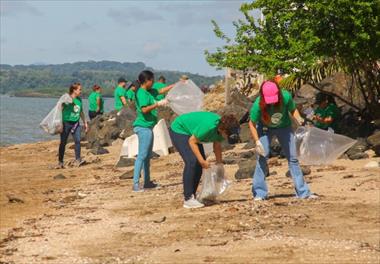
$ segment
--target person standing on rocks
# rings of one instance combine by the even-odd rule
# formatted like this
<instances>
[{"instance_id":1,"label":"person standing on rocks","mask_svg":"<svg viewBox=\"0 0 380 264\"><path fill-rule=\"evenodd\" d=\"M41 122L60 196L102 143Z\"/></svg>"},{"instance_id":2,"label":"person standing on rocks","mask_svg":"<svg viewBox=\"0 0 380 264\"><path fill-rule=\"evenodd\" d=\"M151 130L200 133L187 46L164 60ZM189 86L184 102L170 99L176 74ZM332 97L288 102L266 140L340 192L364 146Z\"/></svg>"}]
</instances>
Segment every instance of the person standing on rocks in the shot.
<instances>
[{"instance_id":1,"label":"person standing on rocks","mask_svg":"<svg viewBox=\"0 0 380 264\"><path fill-rule=\"evenodd\" d=\"M313 118L316 122L315 121L315 126L321 129L327 130L330 128L336 131L338 127L338 120L340 115L340 111L336 104L336 103L333 97L324 93L319 93L316 95L316 99L315 104L318 105L314 113L315 114Z\"/></svg>"},{"instance_id":2,"label":"person standing on rocks","mask_svg":"<svg viewBox=\"0 0 380 264\"><path fill-rule=\"evenodd\" d=\"M250 120L249 125L253 138L256 143L257 161L256 167L253 176L253 184L252 189L254 200L258 201L268 199L268 190L265 179L266 173L268 170L267 160L269 156L270 148L270 143L273 136L277 137L288 162L289 169L294 183L297 198L317 198L317 195L311 193L305 180L297 158L295 138L291 125L290 113L299 123L303 123L302 118L296 110L296 106L289 92L285 90L281 90L275 81L264 81L260 88L260 95L254 103L250 111Z\"/></svg>"},{"instance_id":3,"label":"person standing on rocks","mask_svg":"<svg viewBox=\"0 0 380 264\"><path fill-rule=\"evenodd\" d=\"M159 101L164 99L166 95L167 92L171 90L174 86L174 84L170 85L168 85L166 84L166 80L164 76L160 76L157 82L154 83L150 92L152 94L156 101Z\"/></svg>"},{"instance_id":4,"label":"person standing on rocks","mask_svg":"<svg viewBox=\"0 0 380 264\"><path fill-rule=\"evenodd\" d=\"M202 174L202 168L206 169L210 167L209 163L206 159L203 146L200 142L214 142L213 147L216 159L216 163L222 163L222 148L221 143L226 137L230 143L235 145L239 140L239 133L240 129L238 121L233 115L226 115L221 117L217 114L210 112L193 112L180 115L174 120L169 131L173 144L180 154L185 163L183 175L184 201L183 207L188 208L199 208L205 205L196 199L196 193Z\"/></svg>"},{"instance_id":5,"label":"person standing on rocks","mask_svg":"<svg viewBox=\"0 0 380 264\"><path fill-rule=\"evenodd\" d=\"M127 98L126 100L127 93L126 89L127 85L127 81L122 77L120 78L119 78L117 87L115 88L114 95L114 104L115 110L120 111L123 107L127 107Z\"/></svg>"},{"instance_id":6,"label":"person standing on rocks","mask_svg":"<svg viewBox=\"0 0 380 264\"><path fill-rule=\"evenodd\" d=\"M101 93L101 88L99 85L95 84L93 87L93 91L91 93L88 98L89 104L89 116L90 120L91 120L97 116L103 114L104 110L104 100Z\"/></svg>"},{"instance_id":7,"label":"person standing on rocks","mask_svg":"<svg viewBox=\"0 0 380 264\"><path fill-rule=\"evenodd\" d=\"M86 133L88 131L88 127L83 110L82 100L80 97L82 88L80 83L75 83L69 87L69 95L73 98L72 103L68 104L62 104L62 110L63 130L60 136L59 155L59 168L64 168L64 155L68 137L71 133L74 139L75 145L75 164L80 167L84 162L81 158L81 147L80 143L81 137L81 132L80 119L82 119Z\"/></svg>"},{"instance_id":8,"label":"person standing on rocks","mask_svg":"<svg viewBox=\"0 0 380 264\"><path fill-rule=\"evenodd\" d=\"M165 99L157 102L149 91L153 85L154 79L154 75L151 71L145 70L140 73L138 78L140 86L135 93L135 101L137 116L133 124L134 130L138 137L138 153L134 168L133 187L133 191L138 192L143 191L139 184L139 180L142 169L144 170L144 189L155 188L159 186L150 180L150 160L152 155L153 141L153 128L157 123L158 119L157 114L157 107L167 105L167 100Z\"/></svg>"}]
</instances>

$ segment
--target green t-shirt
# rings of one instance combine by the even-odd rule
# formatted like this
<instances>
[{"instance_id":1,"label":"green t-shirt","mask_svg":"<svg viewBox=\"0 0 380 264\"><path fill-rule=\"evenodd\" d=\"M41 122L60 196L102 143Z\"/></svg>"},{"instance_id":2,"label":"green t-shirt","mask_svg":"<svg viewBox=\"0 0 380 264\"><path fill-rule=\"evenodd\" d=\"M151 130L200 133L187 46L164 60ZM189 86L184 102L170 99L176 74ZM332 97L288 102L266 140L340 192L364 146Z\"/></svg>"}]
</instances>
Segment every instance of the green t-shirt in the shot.
<instances>
[{"instance_id":1,"label":"green t-shirt","mask_svg":"<svg viewBox=\"0 0 380 264\"><path fill-rule=\"evenodd\" d=\"M165 98L165 94L160 94L159 91L163 88L167 87L167 84L159 82L155 82L150 90L150 92L153 96L155 99L155 100L159 101Z\"/></svg>"},{"instance_id":2,"label":"green t-shirt","mask_svg":"<svg viewBox=\"0 0 380 264\"><path fill-rule=\"evenodd\" d=\"M190 113L182 114L174 120L171 126L172 131L181 134L190 136L194 135L199 141L204 142L220 142L224 139L218 132L218 126L220 122L221 117L217 114L210 112L192 112Z\"/></svg>"},{"instance_id":3,"label":"green t-shirt","mask_svg":"<svg viewBox=\"0 0 380 264\"><path fill-rule=\"evenodd\" d=\"M88 99L89 103L89 111L96 112L98 107L97 102L98 98L100 98L100 113L103 113L104 111L104 100L99 92L94 92L94 91L89 95Z\"/></svg>"},{"instance_id":4,"label":"green t-shirt","mask_svg":"<svg viewBox=\"0 0 380 264\"><path fill-rule=\"evenodd\" d=\"M126 91L122 86L118 86L115 88L114 95L114 100L115 100L114 104L115 110L121 110L123 108L123 104L120 98L121 96L126 97Z\"/></svg>"},{"instance_id":5,"label":"green t-shirt","mask_svg":"<svg viewBox=\"0 0 380 264\"><path fill-rule=\"evenodd\" d=\"M127 100L134 101L135 99L135 93L132 89L128 89L126 92L126 98Z\"/></svg>"},{"instance_id":6,"label":"green t-shirt","mask_svg":"<svg viewBox=\"0 0 380 264\"><path fill-rule=\"evenodd\" d=\"M82 101L80 97L78 97L73 99L73 103L67 104L63 104L63 108L62 113L63 122L78 122L80 118L80 115L82 111Z\"/></svg>"},{"instance_id":7,"label":"green t-shirt","mask_svg":"<svg viewBox=\"0 0 380 264\"><path fill-rule=\"evenodd\" d=\"M155 104L156 102L152 95L147 91L141 87L137 89L136 95L136 99L135 103L136 107L137 117L133 124L134 127L138 127L153 128L157 123L158 118L157 115L157 109L155 109L146 114L142 113L142 108L145 107Z\"/></svg>"},{"instance_id":8,"label":"green t-shirt","mask_svg":"<svg viewBox=\"0 0 380 264\"><path fill-rule=\"evenodd\" d=\"M329 124L318 122L315 123L315 126L322 129L328 129L328 127L330 127L335 130L337 129L337 122L340 115L340 113L339 109L336 105L331 103L327 107L323 109L318 107L315 111L315 115L320 116L318 117L324 118L331 117L333 120L333 122Z\"/></svg>"},{"instance_id":9,"label":"green t-shirt","mask_svg":"<svg viewBox=\"0 0 380 264\"><path fill-rule=\"evenodd\" d=\"M270 128L283 128L291 126L291 121L289 113L295 110L296 106L294 102L290 93L285 90L281 90L283 100L282 102L282 106L280 109L274 105L267 105L268 111L270 118L270 124L265 124L262 122L264 125ZM251 121L257 123L262 120L262 115L260 105L261 96L259 96L254 103L250 111L250 117Z\"/></svg>"}]
</instances>

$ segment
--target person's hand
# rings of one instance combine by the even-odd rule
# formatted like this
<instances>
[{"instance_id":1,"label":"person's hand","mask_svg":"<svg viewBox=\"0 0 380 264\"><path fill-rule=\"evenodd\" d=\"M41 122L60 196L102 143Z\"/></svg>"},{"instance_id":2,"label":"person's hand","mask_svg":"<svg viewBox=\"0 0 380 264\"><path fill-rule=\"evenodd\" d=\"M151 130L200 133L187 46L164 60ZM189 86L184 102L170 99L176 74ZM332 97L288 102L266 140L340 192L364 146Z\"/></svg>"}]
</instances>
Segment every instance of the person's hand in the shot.
<instances>
[{"instance_id":1,"label":"person's hand","mask_svg":"<svg viewBox=\"0 0 380 264\"><path fill-rule=\"evenodd\" d=\"M210 168L210 165L208 161L204 160L201 162L200 163L203 169L207 169Z\"/></svg>"},{"instance_id":2,"label":"person's hand","mask_svg":"<svg viewBox=\"0 0 380 264\"><path fill-rule=\"evenodd\" d=\"M265 150L261 142L258 140L257 142L256 140L256 145L255 150L258 155L265 156Z\"/></svg>"},{"instance_id":3,"label":"person's hand","mask_svg":"<svg viewBox=\"0 0 380 264\"><path fill-rule=\"evenodd\" d=\"M157 102L158 107L159 106L167 106L169 103L170 102L166 99L164 99Z\"/></svg>"},{"instance_id":4,"label":"person's hand","mask_svg":"<svg viewBox=\"0 0 380 264\"><path fill-rule=\"evenodd\" d=\"M303 125L305 122L305 121L302 117L298 117L297 119L296 117L296 121L297 121L299 125Z\"/></svg>"}]
</instances>

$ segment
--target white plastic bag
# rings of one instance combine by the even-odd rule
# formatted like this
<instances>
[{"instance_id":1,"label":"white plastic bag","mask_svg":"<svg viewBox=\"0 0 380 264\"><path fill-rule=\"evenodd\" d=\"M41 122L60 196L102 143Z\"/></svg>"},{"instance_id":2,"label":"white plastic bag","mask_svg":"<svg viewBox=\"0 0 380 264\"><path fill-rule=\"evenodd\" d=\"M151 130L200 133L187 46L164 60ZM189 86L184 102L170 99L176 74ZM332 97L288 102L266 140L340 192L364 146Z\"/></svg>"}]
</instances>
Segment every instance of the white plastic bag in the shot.
<instances>
[{"instance_id":1,"label":"white plastic bag","mask_svg":"<svg viewBox=\"0 0 380 264\"><path fill-rule=\"evenodd\" d=\"M55 106L43 120L41 121L40 126L43 130L52 135L58 134L62 132L63 128L62 119L62 104L68 104L73 102L71 97L70 95L66 93L66 94L62 95Z\"/></svg>"},{"instance_id":2,"label":"white plastic bag","mask_svg":"<svg viewBox=\"0 0 380 264\"><path fill-rule=\"evenodd\" d=\"M185 113L194 112L202 110L203 104L204 94L198 86L194 82L190 80L184 81L179 81L168 93L166 97L169 102L169 105L176 114L180 115Z\"/></svg>"},{"instance_id":3,"label":"white plastic bag","mask_svg":"<svg viewBox=\"0 0 380 264\"><path fill-rule=\"evenodd\" d=\"M200 193L198 196L200 200L204 200L213 201L220 195L224 193L227 189L229 187L230 183L225 177L225 173L223 165L218 164L220 165L212 165L209 169L203 170L202 183L202 188Z\"/></svg>"},{"instance_id":4,"label":"white plastic bag","mask_svg":"<svg viewBox=\"0 0 380 264\"><path fill-rule=\"evenodd\" d=\"M336 134L332 132L323 130L315 127L300 127L295 131L297 153L300 163L307 165L322 165L329 164L333 162L338 158L346 151L356 143L356 140L350 138L342 135Z\"/></svg>"}]
</instances>

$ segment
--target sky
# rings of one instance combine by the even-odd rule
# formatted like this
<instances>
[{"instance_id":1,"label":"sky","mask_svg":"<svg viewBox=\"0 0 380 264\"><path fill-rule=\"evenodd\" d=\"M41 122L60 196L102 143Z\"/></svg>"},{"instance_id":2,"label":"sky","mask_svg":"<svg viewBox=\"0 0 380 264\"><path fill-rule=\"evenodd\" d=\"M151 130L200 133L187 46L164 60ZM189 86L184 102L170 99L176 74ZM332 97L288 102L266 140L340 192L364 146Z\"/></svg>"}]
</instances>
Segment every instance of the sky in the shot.
<instances>
[{"instance_id":1,"label":"sky","mask_svg":"<svg viewBox=\"0 0 380 264\"><path fill-rule=\"evenodd\" d=\"M245 0L224 0L206 1L202 0L182 1L80 1L59 1L55 0L35 1L0 0L0 64L57 64L69 62L95 60L110 60L124 62L143 62L148 66L162 70L173 70L186 71L208 75L221 74L208 64L205 59L204 50L212 51L224 43L214 35L211 20L216 20L224 32L229 36L233 36L234 29L232 22L242 17L239 7Z\"/></svg>"}]
</instances>

